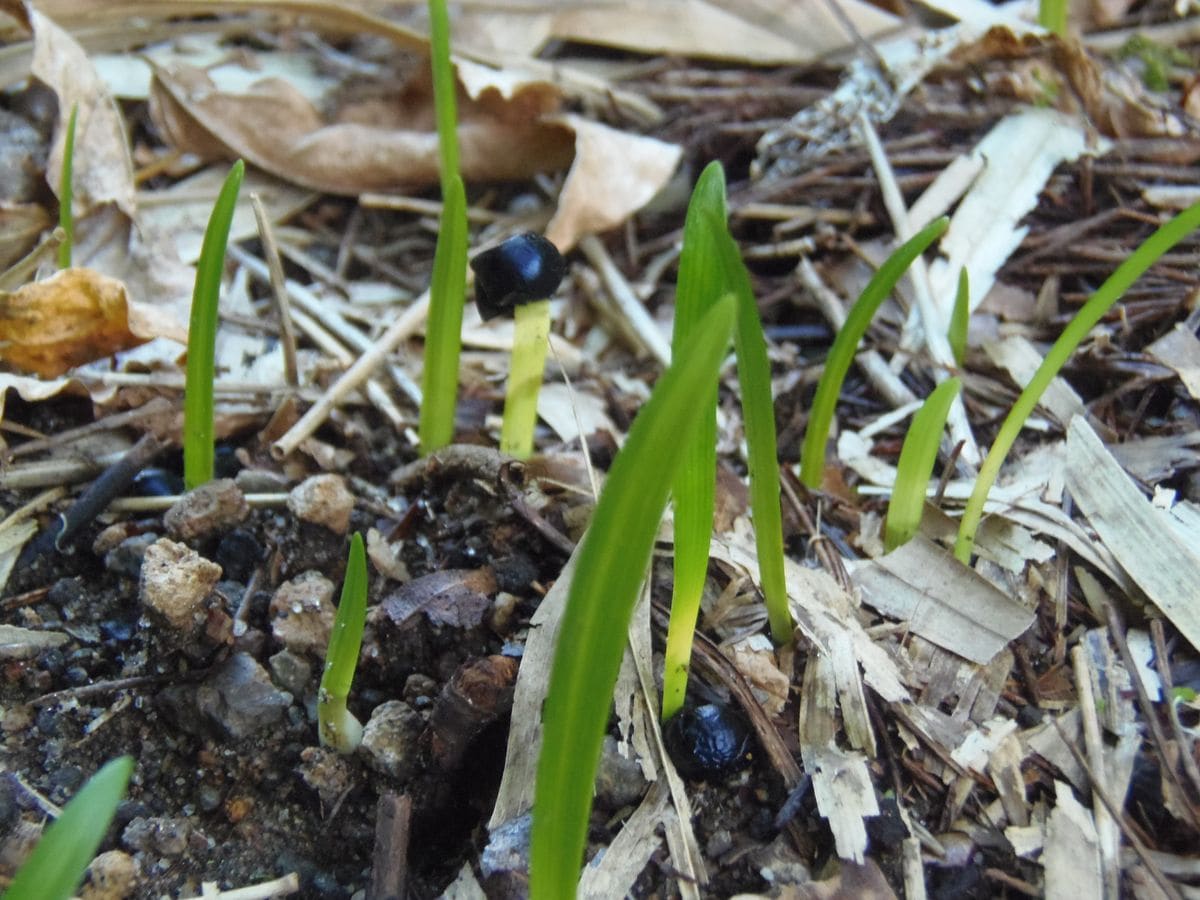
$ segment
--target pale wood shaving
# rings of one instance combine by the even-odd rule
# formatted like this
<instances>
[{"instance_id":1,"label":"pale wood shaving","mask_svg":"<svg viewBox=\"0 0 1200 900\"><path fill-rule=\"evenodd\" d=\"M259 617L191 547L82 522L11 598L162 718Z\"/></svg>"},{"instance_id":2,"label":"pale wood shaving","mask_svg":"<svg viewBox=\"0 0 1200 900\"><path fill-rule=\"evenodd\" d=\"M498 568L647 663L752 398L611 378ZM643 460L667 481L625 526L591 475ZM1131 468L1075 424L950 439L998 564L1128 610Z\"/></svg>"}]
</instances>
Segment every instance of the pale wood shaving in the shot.
<instances>
[{"instance_id":1,"label":"pale wood shaving","mask_svg":"<svg viewBox=\"0 0 1200 900\"><path fill-rule=\"evenodd\" d=\"M1100 898L1105 896L1096 828L1091 813L1076 800L1070 785L1056 780L1056 805L1049 817L1043 861L1045 869L1045 900L1078 900L1083 897Z\"/></svg>"},{"instance_id":2,"label":"pale wood shaving","mask_svg":"<svg viewBox=\"0 0 1200 900\"><path fill-rule=\"evenodd\" d=\"M865 755L846 752L834 746L816 747L802 747L805 769L812 776L814 794L820 814L827 819L834 836L838 856L861 864L865 858L867 836L864 818L877 816L880 811Z\"/></svg>"},{"instance_id":3,"label":"pale wood shaving","mask_svg":"<svg viewBox=\"0 0 1200 900\"><path fill-rule=\"evenodd\" d=\"M1183 542L1165 520L1161 511L1155 510L1132 483L1086 422L1076 417L1069 428L1067 483L1073 496L1101 539L1136 583L1195 648L1200 648L1200 609L1195 602L1195 586L1200 576L1200 555L1195 548Z\"/></svg>"}]
</instances>

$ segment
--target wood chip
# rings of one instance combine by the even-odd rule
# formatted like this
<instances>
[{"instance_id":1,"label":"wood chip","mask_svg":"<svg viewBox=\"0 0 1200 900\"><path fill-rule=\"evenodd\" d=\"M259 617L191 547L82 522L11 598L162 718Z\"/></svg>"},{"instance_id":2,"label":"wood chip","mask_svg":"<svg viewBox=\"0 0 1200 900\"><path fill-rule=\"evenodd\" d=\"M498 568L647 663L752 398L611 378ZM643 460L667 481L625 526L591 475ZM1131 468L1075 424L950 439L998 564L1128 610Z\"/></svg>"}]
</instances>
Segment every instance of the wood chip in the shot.
<instances>
[{"instance_id":1,"label":"wood chip","mask_svg":"<svg viewBox=\"0 0 1200 900\"><path fill-rule=\"evenodd\" d=\"M1045 869L1045 900L1077 900L1082 897L1098 898L1105 896L1101 875L1098 837L1091 813L1075 799L1071 785L1056 780L1057 803L1049 818L1043 862Z\"/></svg>"},{"instance_id":2,"label":"wood chip","mask_svg":"<svg viewBox=\"0 0 1200 900\"><path fill-rule=\"evenodd\" d=\"M1134 581L1195 648L1200 648L1200 607L1195 602L1195 586L1200 578L1200 557L1193 544L1184 543L1169 523L1165 513L1154 508L1144 497L1084 420L1077 418L1072 421L1068 433L1067 485L1081 511L1085 514L1103 542Z\"/></svg>"}]
</instances>

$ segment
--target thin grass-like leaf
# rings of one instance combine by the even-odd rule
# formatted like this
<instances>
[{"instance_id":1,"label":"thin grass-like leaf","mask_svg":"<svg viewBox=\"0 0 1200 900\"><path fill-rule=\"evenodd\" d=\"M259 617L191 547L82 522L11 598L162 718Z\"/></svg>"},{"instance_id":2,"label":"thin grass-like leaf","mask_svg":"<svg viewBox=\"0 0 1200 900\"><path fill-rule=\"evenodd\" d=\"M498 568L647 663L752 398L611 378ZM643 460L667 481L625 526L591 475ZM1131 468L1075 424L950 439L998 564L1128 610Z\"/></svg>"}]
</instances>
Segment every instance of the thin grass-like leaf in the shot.
<instances>
[{"instance_id":1,"label":"thin grass-like leaf","mask_svg":"<svg viewBox=\"0 0 1200 900\"><path fill-rule=\"evenodd\" d=\"M183 441L185 487L190 490L212 479L214 462L214 387L215 345L219 297L227 243L233 215L244 174L244 163L239 159L233 164L215 203L204 236L194 285L189 329L185 387Z\"/></svg>"},{"instance_id":2,"label":"thin grass-like leaf","mask_svg":"<svg viewBox=\"0 0 1200 900\"><path fill-rule=\"evenodd\" d=\"M63 232L63 239L57 250L57 260L59 268L64 269L71 267L74 236L73 191L73 166L78 108L78 104L74 104L68 120L62 159L59 192L59 225Z\"/></svg>"},{"instance_id":3,"label":"thin grass-like leaf","mask_svg":"<svg viewBox=\"0 0 1200 900\"><path fill-rule=\"evenodd\" d=\"M443 198L448 197L451 191L451 179L460 176L459 151L457 136L456 83L449 49L450 41L449 19L445 0L429 0L431 64L436 123L439 137L440 171Z\"/></svg>"},{"instance_id":4,"label":"thin grass-like leaf","mask_svg":"<svg viewBox=\"0 0 1200 900\"><path fill-rule=\"evenodd\" d=\"M449 443L453 438L466 278L468 231L463 181L457 174L449 180L449 189L445 197L435 252L426 338L419 430L421 453L425 455Z\"/></svg>"},{"instance_id":5,"label":"thin grass-like leaf","mask_svg":"<svg viewBox=\"0 0 1200 900\"><path fill-rule=\"evenodd\" d=\"M691 436L673 484L674 528L674 583L664 659L662 718L665 722L680 710L685 700L693 637L707 572L713 523L716 462L716 418L717 378L708 386L696 385L696 402L704 407L698 423ZM673 356L677 358L698 328L719 287L728 283L716 248L713 220L725 221L725 179L720 163L714 161L705 168L693 191L685 221L677 287L672 343Z\"/></svg>"},{"instance_id":6,"label":"thin grass-like leaf","mask_svg":"<svg viewBox=\"0 0 1200 900\"><path fill-rule=\"evenodd\" d=\"M841 387L858 345L876 311L915 258L946 230L949 219L941 217L928 225L894 252L875 274L851 309L829 352L810 412L801 457L801 480L808 487L815 490L820 487L824 470L826 442Z\"/></svg>"},{"instance_id":7,"label":"thin grass-like leaf","mask_svg":"<svg viewBox=\"0 0 1200 900\"><path fill-rule=\"evenodd\" d=\"M716 247L726 272L725 287L734 291L738 301L735 346L747 447L750 488L750 501L763 594L774 642L781 646L791 642L793 626L788 606L785 580L779 470L770 366L765 337L748 273L725 222L721 220L716 232Z\"/></svg>"},{"instance_id":8,"label":"thin grass-like leaf","mask_svg":"<svg viewBox=\"0 0 1200 900\"><path fill-rule=\"evenodd\" d=\"M1069 322L1017 399L1001 427L983 463L964 511L955 545L955 555L962 562L969 563L987 496L1011 447L1046 389L1091 330L1137 279L1163 255L1200 225L1200 204L1195 204L1177 215L1154 231L1109 277Z\"/></svg>"},{"instance_id":9,"label":"thin grass-like leaf","mask_svg":"<svg viewBox=\"0 0 1200 900\"><path fill-rule=\"evenodd\" d=\"M352 537L341 595L329 641L325 666L318 694L318 727L321 744L345 753L352 752L361 741L362 726L347 709L346 703L357 667L365 621L368 587L365 551L361 534L356 532Z\"/></svg>"},{"instance_id":10,"label":"thin grass-like leaf","mask_svg":"<svg viewBox=\"0 0 1200 900\"><path fill-rule=\"evenodd\" d=\"M1038 10L1038 24L1059 37L1065 36L1067 28L1068 8L1068 0L1040 0Z\"/></svg>"},{"instance_id":11,"label":"thin grass-like leaf","mask_svg":"<svg viewBox=\"0 0 1200 900\"><path fill-rule=\"evenodd\" d=\"M122 756L109 762L96 772L65 807L57 820L46 829L40 840L3 895L5 900L65 900L74 894L106 833L125 791L134 766L132 756Z\"/></svg>"},{"instance_id":12,"label":"thin grass-like leaf","mask_svg":"<svg viewBox=\"0 0 1200 900\"><path fill-rule=\"evenodd\" d=\"M966 352L969 318L969 278L967 270L964 266L960 271L955 300L948 331L948 340L956 365L961 368Z\"/></svg>"},{"instance_id":13,"label":"thin grass-like leaf","mask_svg":"<svg viewBox=\"0 0 1200 900\"><path fill-rule=\"evenodd\" d=\"M687 442L704 410L695 400L695 386L715 380L734 326L735 299L723 298L708 313L693 338L665 372L633 424L625 444L614 461L581 549L563 617L543 714L544 734L539 758L531 841L531 897L560 899L574 896L582 858L598 760L628 626L639 588L647 570L656 533Z\"/></svg>"},{"instance_id":14,"label":"thin grass-like leaf","mask_svg":"<svg viewBox=\"0 0 1200 900\"><path fill-rule=\"evenodd\" d=\"M910 540L919 528L924 509L926 488L933 469L949 409L961 386L960 378L951 377L937 386L914 416L905 438L898 462L896 479L886 518L885 535L885 549L890 552Z\"/></svg>"}]
</instances>

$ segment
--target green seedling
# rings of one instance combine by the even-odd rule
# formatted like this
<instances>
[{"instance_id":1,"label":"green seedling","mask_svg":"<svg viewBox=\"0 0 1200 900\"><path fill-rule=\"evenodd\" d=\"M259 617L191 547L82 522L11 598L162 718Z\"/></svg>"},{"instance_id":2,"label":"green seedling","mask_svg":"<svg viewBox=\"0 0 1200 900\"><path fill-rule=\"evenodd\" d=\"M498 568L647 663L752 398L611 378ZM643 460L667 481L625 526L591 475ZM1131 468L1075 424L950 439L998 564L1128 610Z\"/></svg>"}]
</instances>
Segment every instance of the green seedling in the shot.
<instances>
[{"instance_id":1,"label":"green seedling","mask_svg":"<svg viewBox=\"0 0 1200 900\"><path fill-rule=\"evenodd\" d=\"M935 464L943 430L949 409L961 386L960 379L951 377L936 387L915 415L905 438L898 462L896 479L886 518L885 535L885 549L890 552L910 540L919 528L925 505L926 488Z\"/></svg>"},{"instance_id":2,"label":"green seedling","mask_svg":"<svg viewBox=\"0 0 1200 900\"><path fill-rule=\"evenodd\" d=\"M326 655L326 662L318 694L318 727L321 744L343 753L353 752L361 742L363 726L347 708L346 703L358 661L365 621L368 587L365 552L361 534L355 533L352 538L341 595Z\"/></svg>"},{"instance_id":3,"label":"green seedling","mask_svg":"<svg viewBox=\"0 0 1200 900\"><path fill-rule=\"evenodd\" d=\"M227 243L239 191L244 175L244 163L239 159L233 165L220 191L205 231L194 286L189 329L185 387L183 441L185 487L190 490L212 479L214 466L214 403L215 345L219 297Z\"/></svg>"},{"instance_id":4,"label":"green seedling","mask_svg":"<svg viewBox=\"0 0 1200 900\"><path fill-rule=\"evenodd\" d=\"M969 306L969 278L967 270L964 266L960 271L954 305L948 331L948 341L956 365L961 369L965 356L970 315Z\"/></svg>"},{"instance_id":5,"label":"green seedling","mask_svg":"<svg viewBox=\"0 0 1200 900\"><path fill-rule=\"evenodd\" d=\"M73 164L78 108L76 103L72 108L68 121L62 159L59 192L59 226L62 230L63 238L58 248L57 260L60 269L71 268L74 235L73 194Z\"/></svg>"},{"instance_id":6,"label":"green seedling","mask_svg":"<svg viewBox=\"0 0 1200 900\"><path fill-rule=\"evenodd\" d=\"M858 345L877 310L915 258L945 231L949 223L947 217L941 217L928 225L895 251L877 271L851 309L830 350L811 407L801 455L801 481L812 490L820 488L824 469L826 444L838 397Z\"/></svg>"},{"instance_id":7,"label":"green seedling","mask_svg":"<svg viewBox=\"0 0 1200 900\"><path fill-rule=\"evenodd\" d=\"M1065 36L1067 30L1068 4L1067 0L1039 0L1038 15L1038 23L1052 33L1060 37Z\"/></svg>"},{"instance_id":8,"label":"green seedling","mask_svg":"<svg viewBox=\"0 0 1200 900\"><path fill-rule=\"evenodd\" d=\"M466 276L467 248L467 223L464 187L461 178L456 175L450 180L449 192L445 194L441 224L436 244L427 327L419 429L421 453L426 455L448 444L453 439Z\"/></svg>"},{"instance_id":9,"label":"green seedling","mask_svg":"<svg viewBox=\"0 0 1200 900\"><path fill-rule=\"evenodd\" d=\"M123 756L109 762L94 774L66 806L57 820L47 828L35 848L17 873L3 896L5 900L66 900L74 894L108 829L119 803L123 797L134 766L133 757Z\"/></svg>"},{"instance_id":10,"label":"green seedling","mask_svg":"<svg viewBox=\"0 0 1200 900\"><path fill-rule=\"evenodd\" d=\"M631 427L625 445L616 456L581 547L563 616L543 713L543 739L538 761L531 841L531 897L560 899L574 896L580 868L600 751L630 620L639 589L648 569L655 536L692 432L706 411L695 399L696 385L713 384L727 349L735 320L735 298L725 297L710 309L688 342L659 381Z\"/></svg>"},{"instance_id":11,"label":"green seedling","mask_svg":"<svg viewBox=\"0 0 1200 900\"><path fill-rule=\"evenodd\" d=\"M1109 277L1070 321L1045 356L1043 361L1019 396L1002 424L978 474L961 520L955 547L955 556L964 563L969 563L987 496L1009 451L1044 392L1091 330L1139 277L1163 255L1200 225L1200 202L1178 214L1153 232Z\"/></svg>"},{"instance_id":12,"label":"green seedling","mask_svg":"<svg viewBox=\"0 0 1200 900\"><path fill-rule=\"evenodd\" d=\"M542 298L519 306L514 310L514 332L511 368L507 385L500 444L501 451L518 459L525 459L532 453L537 411L537 402L544 373L550 329L550 301Z\"/></svg>"},{"instance_id":13,"label":"green seedling","mask_svg":"<svg viewBox=\"0 0 1200 900\"><path fill-rule=\"evenodd\" d=\"M449 24L445 0L429 0L431 61L435 113L438 131L443 209L435 252L426 338L419 431L421 452L426 455L453 440L465 286L468 235L464 184L460 175L456 122L455 80L449 52Z\"/></svg>"},{"instance_id":14,"label":"green seedling","mask_svg":"<svg viewBox=\"0 0 1200 900\"><path fill-rule=\"evenodd\" d=\"M763 589L776 642L790 640L791 628L783 576L782 526L779 511L779 480L769 368L765 342L748 276L726 224L725 179L719 162L705 168L693 192L686 217L677 288L672 352L678 356L695 332L716 291L734 293L738 304L736 345L750 461L752 504ZM674 521L674 585L665 655L662 719L667 721L684 705L692 644L702 591L706 580L713 521L716 460L716 417L717 385L715 378L699 401L705 409L687 447L673 487Z\"/></svg>"},{"instance_id":15,"label":"green seedling","mask_svg":"<svg viewBox=\"0 0 1200 900\"><path fill-rule=\"evenodd\" d=\"M549 298L556 291L565 273L565 262L555 245L540 234L529 232L515 236L475 257L470 264L475 273L476 303L483 320L505 315L514 315L514 330L512 360L507 388L501 436L501 451L523 460L532 453L537 410L537 400L544 371L550 328Z\"/></svg>"}]
</instances>

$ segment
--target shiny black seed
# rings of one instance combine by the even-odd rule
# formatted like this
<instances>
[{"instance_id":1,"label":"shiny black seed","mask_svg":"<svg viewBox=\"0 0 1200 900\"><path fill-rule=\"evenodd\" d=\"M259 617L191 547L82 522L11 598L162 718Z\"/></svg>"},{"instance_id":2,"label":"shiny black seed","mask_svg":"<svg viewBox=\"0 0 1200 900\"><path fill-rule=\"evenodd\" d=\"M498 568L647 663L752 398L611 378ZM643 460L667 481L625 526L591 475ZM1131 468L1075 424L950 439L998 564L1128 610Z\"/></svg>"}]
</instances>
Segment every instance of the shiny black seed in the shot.
<instances>
[{"instance_id":1,"label":"shiny black seed","mask_svg":"<svg viewBox=\"0 0 1200 900\"><path fill-rule=\"evenodd\" d=\"M512 237L500 245L476 256L470 263L476 275L476 303L481 317L484 321L506 314L511 315L515 306L552 297L565 275L565 262L554 244L540 235L530 232Z\"/></svg>"},{"instance_id":2,"label":"shiny black seed","mask_svg":"<svg viewBox=\"0 0 1200 900\"><path fill-rule=\"evenodd\" d=\"M665 725L666 743L677 768L687 777L698 779L728 774L749 765L752 742L750 730L742 717L729 707L716 704L707 704L693 708L686 708L677 714Z\"/></svg>"},{"instance_id":3,"label":"shiny black seed","mask_svg":"<svg viewBox=\"0 0 1200 900\"><path fill-rule=\"evenodd\" d=\"M180 475L167 469L156 467L149 467L144 469L135 476L133 483L133 489L140 496L174 496L184 492L184 482Z\"/></svg>"}]
</instances>

